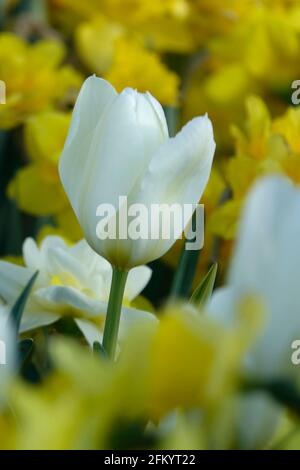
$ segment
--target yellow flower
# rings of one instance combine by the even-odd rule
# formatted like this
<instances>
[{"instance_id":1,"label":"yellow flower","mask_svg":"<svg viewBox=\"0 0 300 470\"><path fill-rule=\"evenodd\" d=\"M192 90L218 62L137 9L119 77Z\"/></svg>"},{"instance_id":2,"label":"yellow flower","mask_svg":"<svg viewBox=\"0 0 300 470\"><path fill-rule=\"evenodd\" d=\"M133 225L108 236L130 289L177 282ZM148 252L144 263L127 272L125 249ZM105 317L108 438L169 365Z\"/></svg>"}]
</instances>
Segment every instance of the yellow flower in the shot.
<instances>
[{"instance_id":1,"label":"yellow flower","mask_svg":"<svg viewBox=\"0 0 300 470\"><path fill-rule=\"evenodd\" d=\"M47 108L64 98L69 91L80 87L81 77L71 66L60 66L65 54L64 46L60 42L52 40L42 40L32 45L28 44L16 35L9 33L0 33L0 76L6 85L6 104L0 107L0 128L5 129L13 127L21 123L31 115Z\"/></svg>"},{"instance_id":2,"label":"yellow flower","mask_svg":"<svg viewBox=\"0 0 300 470\"><path fill-rule=\"evenodd\" d=\"M75 41L78 54L82 62L90 72L102 75L119 90L129 86L144 91L149 91L153 94L164 104L174 104L177 98L179 82L177 75L168 69L159 56L153 49L174 49L184 51L192 47L188 39L183 39L184 33L179 30L175 40L170 40L166 30L169 26L155 22L156 32L152 31L152 25L142 25L138 28L128 30L122 23L118 23L102 15L98 15L90 21L81 23L75 31Z\"/></svg>"},{"instance_id":3,"label":"yellow flower","mask_svg":"<svg viewBox=\"0 0 300 470\"><path fill-rule=\"evenodd\" d=\"M11 181L8 187L8 196L16 201L20 209L35 216L54 216L59 228L63 231L64 235L72 240L78 240L81 236L81 231L61 184L58 172L58 160L65 141L70 122L71 114L58 111L45 111L32 117L26 122L24 130L24 138L26 150L31 162L19 170Z\"/></svg>"},{"instance_id":4,"label":"yellow flower","mask_svg":"<svg viewBox=\"0 0 300 470\"><path fill-rule=\"evenodd\" d=\"M160 17L168 15L170 16L181 17L186 15L188 10L188 0L159 0L87 0L83 2L80 0L50 0L50 4L54 10L58 10L70 12L78 16L79 19L86 18L91 18L100 13L104 14L113 20L121 23L133 25L144 21L148 19L156 19Z\"/></svg>"},{"instance_id":5,"label":"yellow flower","mask_svg":"<svg viewBox=\"0 0 300 470\"><path fill-rule=\"evenodd\" d=\"M162 417L171 410L178 408L187 409L200 408L209 412L213 409L235 389L238 381L238 372L243 356L253 339L260 323L261 311L256 312L250 304L251 316L249 312L249 305L245 304L241 308L235 326L229 330L225 329L208 316L200 314L190 306L184 305L171 305L163 313L150 347L149 390L149 397L150 415L156 418Z\"/></svg>"},{"instance_id":6,"label":"yellow flower","mask_svg":"<svg viewBox=\"0 0 300 470\"><path fill-rule=\"evenodd\" d=\"M300 138L299 140L300 132L300 108L289 108L286 113L282 116L274 120L272 128L273 132L283 135L289 145L292 152L296 154L300 155Z\"/></svg>"},{"instance_id":7,"label":"yellow flower","mask_svg":"<svg viewBox=\"0 0 300 470\"><path fill-rule=\"evenodd\" d=\"M228 441L227 428L232 422L233 416L228 417L229 423L215 432L210 424L224 421L224 411L228 410L228 399L235 394L239 379L240 365L258 329L258 317L256 309L247 304L247 308L242 309L234 327L228 329L219 325L209 317L201 315L190 307L178 305L170 307L165 311L160 323L143 324L131 330L125 341L118 361L114 363L93 355L85 348L67 339L51 339L50 348L54 369L41 385L34 387L17 382L13 387L9 398L19 424L11 444L20 449L108 449L116 445L113 438L123 425L133 425L139 422L147 424L163 417L170 411L175 413L178 408L184 410L199 410L194 416L191 431L186 437L185 443L188 447L196 443L206 447L212 434L218 435L223 445ZM174 428L172 424L167 432L162 432L159 423L152 424L153 432L158 432L164 446L169 442L178 442L180 431L177 419ZM144 425L140 432L148 435Z\"/></svg>"},{"instance_id":8,"label":"yellow flower","mask_svg":"<svg viewBox=\"0 0 300 470\"><path fill-rule=\"evenodd\" d=\"M242 117L244 101L249 94L258 94L269 99L269 105L274 109L278 109L278 105L282 107L282 97L290 93L291 84L300 73L300 68L298 58L300 50L300 14L294 2L281 3L281 8L275 6L273 2L249 2L250 8L245 9L245 14L237 15L232 28L225 34L213 37L205 43L207 49L209 53L203 57L190 82L185 101L185 118L187 119L205 109L210 115L215 125L218 141L228 145L229 127L230 122L238 122Z\"/></svg>"},{"instance_id":9,"label":"yellow flower","mask_svg":"<svg viewBox=\"0 0 300 470\"><path fill-rule=\"evenodd\" d=\"M163 104L168 105L172 105L176 104L178 96L179 79L175 73L170 71L166 67L161 61L158 55L153 52L148 51L137 43L129 40L122 39L117 42L114 60L112 66L105 77L119 91L129 86L137 89L141 92L149 91Z\"/></svg>"},{"instance_id":10,"label":"yellow flower","mask_svg":"<svg viewBox=\"0 0 300 470\"><path fill-rule=\"evenodd\" d=\"M97 37L103 39L105 33L107 38L113 39L111 35L116 23L130 35L138 35L143 43L156 50L183 53L193 50L196 46L192 31L189 24L190 12L189 0L134 0L88 0L84 2L77 0L50 0L51 11L56 21L65 30L71 33L75 30L75 36L79 35L75 28L79 25L80 35L84 36L83 41ZM90 49L94 51L96 56L111 48L107 41L100 42L101 46L96 49L94 44L90 43ZM96 19L101 16L108 23L101 33ZM82 52L84 46L80 46L78 51ZM85 26L80 26L83 21Z\"/></svg>"},{"instance_id":11,"label":"yellow flower","mask_svg":"<svg viewBox=\"0 0 300 470\"><path fill-rule=\"evenodd\" d=\"M255 0L245 0L242 2L238 0L211 0L189 0L189 4L191 9L190 16L191 16L190 21L194 31L198 43L203 44L204 40L217 34L223 35L226 33L248 14L250 10L255 4Z\"/></svg>"},{"instance_id":12,"label":"yellow flower","mask_svg":"<svg viewBox=\"0 0 300 470\"><path fill-rule=\"evenodd\" d=\"M297 149L297 129L299 125L299 112L291 109L282 117L272 122L270 113L263 101L258 97L253 96L248 98L246 102L247 118L243 129L232 125L232 133L235 139L235 156L227 161L225 168L225 176L233 198L215 210L209 221L210 230L225 239L230 240L234 238L238 225L240 212L245 197L250 187L257 178L269 174L286 174L296 182L300 182L299 160L300 156L293 152Z\"/></svg>"},{"instance_id":13,"label":"yellow flower","mask_svg":"<svg viewBox=\"0 0 300 470\"><path fill-rule=\"evenodd\" d=\"M102 15L99 15L91 21L81 23L75 31L75 38L77 51L82 63L86 65L89 70L100 75L108 70L113 61L115 49L116 40L125 34L124 28L120 24L110 21Z\"/></svg>"},{"instance_id":14,"label":"yellow flower","mask_svg":"<svg viewBox=\"0 0 300 470\"><path fill-rule=\"evenodd\" d=\"M297 108L289 108L285 114L281 117L274 120L272 128L275 133L282 135L285 139L289 147L290 153L288 158L284 159L282 163L283 169L286 175L290 177L295 183L300 184L300 146L299 142L300 122L300 110Z\"/></svg>"},{"instance_id":15,"label":"yellow flower","mask_svg":"<svg viewBox=\"0 0 300 470\"><path fill-rule=\"evenodd\" d=\"M47 111L30 118L25 126L25 142L27 151L31 160L30 164L20 169L10 184L8 191L10 197L15 199L21 209L31 214L38 216L53 215L63 210L68 204L67 200L60 182L57 167L59 155L64 143L70 121L70 115L66 113L55 111Z\"/></svg>"}]
</instances>

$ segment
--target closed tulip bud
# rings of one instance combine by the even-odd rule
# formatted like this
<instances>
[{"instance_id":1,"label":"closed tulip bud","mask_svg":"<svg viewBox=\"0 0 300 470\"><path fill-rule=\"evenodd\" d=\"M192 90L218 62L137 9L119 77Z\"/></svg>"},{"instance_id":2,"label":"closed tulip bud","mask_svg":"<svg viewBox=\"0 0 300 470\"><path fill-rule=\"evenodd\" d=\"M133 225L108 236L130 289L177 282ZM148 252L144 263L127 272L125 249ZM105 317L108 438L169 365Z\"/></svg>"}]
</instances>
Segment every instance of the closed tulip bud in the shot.
<instances>
[{"instance_id":1,"label":"closed tulip bud","mask_svg":"<svg viewBox=\"0 0 300 470\"><path fill-rule=\"evenodd\" d=\"M68 136L60 159L59 170L63 185L88 242L93 249L107 259L112 265L128 270L134 266L141 265L160 257L167 251L181 234L188 221L186 216L176 225L169 238L160 236L153 239L150 233L154 225L159 225L158 216L152 220L152 227L148 226L147 218L152 205L172 205L197 204L203 192L209 177L215 148L212 125L207 116L194 118L173 138L169 137L166 120L162 107L150 93L142 94L128 87L120 94L105 80L92 76L87 79L83 85L75 106ZM140 227L145 229L143 237L132 239L127 234L129 219L120 215L119 196L125 197L128 207L138 204L146 208L139 216ZM104 239L99 232L99 206L108 205L117 209L109 222L115 222L117 236Z\"/></svg>"}]
</instances>

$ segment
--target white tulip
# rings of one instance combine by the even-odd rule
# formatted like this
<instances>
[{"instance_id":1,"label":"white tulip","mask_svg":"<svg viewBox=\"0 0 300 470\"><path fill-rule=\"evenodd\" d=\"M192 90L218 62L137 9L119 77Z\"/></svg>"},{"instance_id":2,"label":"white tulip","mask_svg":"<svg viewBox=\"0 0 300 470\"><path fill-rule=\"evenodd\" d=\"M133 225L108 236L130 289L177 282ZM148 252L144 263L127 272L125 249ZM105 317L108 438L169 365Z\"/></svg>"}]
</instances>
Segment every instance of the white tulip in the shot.
<instances>
[{"instance_id":1,"label":"white tulip","mask_svg":"<svg viewBox=\"0 0 300 470\"><path fill-rule=\"evenodd\" d=\"M174 138L169 138L167 124L162 107L150 93L142 94L128 87L120 94L105 80L92 76L87 79L82 87L75 106L68 136L60 159L59 170L63 185L88 242L95 251L105 257L113 265L127 270L135 266L142 265L163 255L181 234L188 220L184 219L176 234L168 239L131 239L100 240L95 231L99 220L96 214L98 206L102 204L111 204L117 211L119 196L127 196L129 206L138 203L144 205L149 211L151 204L198 204L209 177L215 148L212 125L207 116L198 117L189 122ZM119 230L125 229L120 222Z\"/></svg>"},{"instance_id":2,"label":"white tulip","mask_svg":"<svg viewBox=\"0 0 300 470\"><path fill-rule=\"evenodd\" d=\"M300 290L299 285L300 273L300 191L288 180L282 177L269 177L256 184L247 199L228 278L227 287L217 290L212 298L209 310L219 321L229 326L235 322L235 316L242 299L249 295L261 299L266 315L264 328L246 359L245 372L254 379L263 380L283 378L292 378L300 372L291 362L292 351L291 346L293 341L300 338ZM279 417L279 406L266 396L261 394L259 398L250 395L242 404L243 416L240 435L246 446L255 447L260 442L263 434L266 441L275 429L274 420ZM250 427L246 417L256 416L257 422L255 427Z\"/></svg>"},{"instance_id":3,"label":"white tulip","mask_svg":"<svg viewBox=\"0 0 300 470\"><path fill-rule=\"evenodd\" d=\"M0 261L0 297L11 307L24 288L35 271L40 271L34 284L22 317L20 331L23 332L53 323L65 315L72 315L91 346L95 340L101 342L112 276L112 269L109 263L93 251L84 239L71 247L61 237L49 236L44 239L39 248L33 239L29 238L25 240L23 247L23 254L25 267L4 261ZM125 304L122 308L121 323L121 333L125 331L131 324L140 321L154 320L154 316L147 312L141 311L130 307L130 303L137 297L147 284L151 276L151 269L145 266L141 266L131 270L128 277L125 292Z\"/></svg>"}]
</instances>

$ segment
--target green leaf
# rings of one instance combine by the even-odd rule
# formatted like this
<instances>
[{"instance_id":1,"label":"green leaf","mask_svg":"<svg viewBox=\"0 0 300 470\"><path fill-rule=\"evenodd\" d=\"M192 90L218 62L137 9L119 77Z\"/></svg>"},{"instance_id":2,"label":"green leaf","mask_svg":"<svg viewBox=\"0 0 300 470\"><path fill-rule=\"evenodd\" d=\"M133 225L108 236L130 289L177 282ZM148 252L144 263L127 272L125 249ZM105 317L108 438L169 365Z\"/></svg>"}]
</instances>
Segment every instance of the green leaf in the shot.
<instances>
[{"instance_id":1,"label":"green leaf","mask_svg":"<svg viewBox=\"0 0 300 470\"><path fill-rule=\"evenodd\" d=\"M171 288L170 297L173 298L185 298L189 297L198 262L201 249L194 250L190 250L186 249L186 244L184 243L176 271L174 277ZM195 210L192 219L192 226L195 226L196 222L196 212Z\"/></svg>"},{"instance_id":2,"label":"green leaf","mask_svg":"<svg viewBox=\"0 0 300 470\"><path fill-rule=\"evenodd\" d=\"M99 355L99 356L107 358L107 354L103 347L101 343L97 341L96 340L93 344L93 352L95 355Z\"/></svg>"},{"instance_id":3,"label":"green leaf","mask_svg":"<svg viewBox=\"0 0 300 470\"><path fill-rule=\"evenodd\" d=\"M38 274L38 270L31 278L26 286L13 306L10 312L10 317L14 326L15 326L16 335L18 334L22 316L24 309L33 285L35 281Z\"/></svg>"},{"instance_id":4,"label":"green leaf","mask_svg":"<svg viewBox=\"0 0 300 470\"><path fill-rule=\"evenodd\" d=\"M189 301L194 304L198 307L204 307L209 300L212 294L215 282L218 266L215 262L211 267L208 272L193 293Z\"/></svg>"}]
</instances>

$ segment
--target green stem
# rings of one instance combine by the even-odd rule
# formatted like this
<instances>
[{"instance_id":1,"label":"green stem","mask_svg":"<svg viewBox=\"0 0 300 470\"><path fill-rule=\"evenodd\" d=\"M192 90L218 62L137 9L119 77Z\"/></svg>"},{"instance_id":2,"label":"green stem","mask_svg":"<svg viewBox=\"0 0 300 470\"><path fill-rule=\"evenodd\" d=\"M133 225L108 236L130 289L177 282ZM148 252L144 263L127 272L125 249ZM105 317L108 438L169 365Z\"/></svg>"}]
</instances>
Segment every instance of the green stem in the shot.
<instances>
[{"instance_id":1,"label":"green stem","mask_svg":"<svg viewBox=\"0 0 300 470\"><path fill-rule=\"evenodd\" d=\"M113 267L113 273L106 318L103 339L103 347L108 356L112 359L114 359L115 355L118 336L119 325L123 298L126 283L128 272L119 268Z\"/></svg>"}]
</instances>

